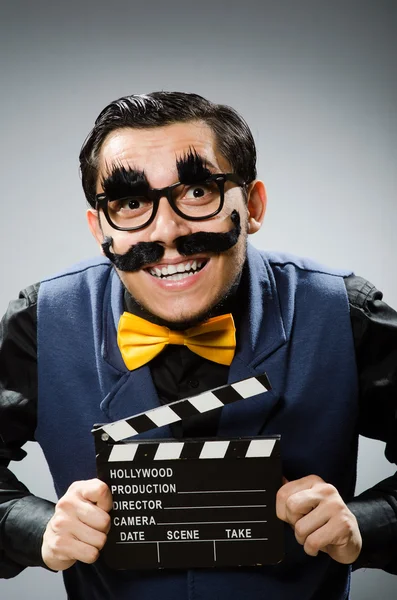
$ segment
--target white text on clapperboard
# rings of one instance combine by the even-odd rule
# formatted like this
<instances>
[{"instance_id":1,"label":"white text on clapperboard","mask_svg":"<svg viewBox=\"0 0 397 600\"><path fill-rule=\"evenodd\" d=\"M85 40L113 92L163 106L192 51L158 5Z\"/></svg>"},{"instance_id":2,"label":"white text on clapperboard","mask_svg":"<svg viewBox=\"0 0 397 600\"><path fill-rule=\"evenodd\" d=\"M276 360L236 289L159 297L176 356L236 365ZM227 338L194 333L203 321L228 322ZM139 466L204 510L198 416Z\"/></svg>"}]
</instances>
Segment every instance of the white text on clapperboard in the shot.
<instances>
[{"instance_id":1,"label":"white text on clapperboard","mask_svg":"<svg viewBox=\"0 0 397 600\"><path fill-rule=\"evenodd\" d=\"M111 492L119 496L135 494L158 494L177 493L176 483L149 483L145 484L129 483L125 484L111 485ZM172 478L174 474L171 467L165 468L144 468L110 469L110 479L127 479L154 478ZM161 500L145 500L120 500L112 502L114 510L134 511L145 510L159 510L163 508ZM129 515L120 517L116 515L113 519L113 525L117 528L156 525L154 516ZM166 530L166 540L200 540L200 533L198 529ZM244 538L248 539L253 536L250 528L229 529L225 528L226 539ZM145 531L127 531L119 530L120 541L145 541Z\"/></svg>"}]
</instances>

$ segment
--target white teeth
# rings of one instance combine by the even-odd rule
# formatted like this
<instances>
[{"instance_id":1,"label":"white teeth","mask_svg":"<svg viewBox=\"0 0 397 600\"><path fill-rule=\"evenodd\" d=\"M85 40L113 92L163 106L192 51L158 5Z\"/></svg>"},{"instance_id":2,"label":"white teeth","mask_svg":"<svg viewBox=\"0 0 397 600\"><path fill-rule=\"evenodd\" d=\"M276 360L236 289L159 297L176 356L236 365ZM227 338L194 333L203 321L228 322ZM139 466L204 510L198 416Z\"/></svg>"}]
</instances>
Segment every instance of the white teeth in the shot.
<instances>
[{"instance_id":1,"label":"white teeth","mask_svg":"<svg viewBox=\"0 0 397 600\"><path fill-rule=\"evenodd\" d=\"M187 277L192 273L177 273L172 275L171 275L166 278L168 282L169 281L178 281Z\"/></svg>"},{"instance_id":2,"label":"white teeth","mask_svg":"<svg viewBox=\"0 0 397 600\"><path fill-rule=\"evenodd\" d=\"M204 262L204 260L193 260L192 262L182 263L176 264L178 265L171 264L160 268L158 267L151 268L150 271L151 275L159 277L165 277L172 280L179 280L186 277L194 274L198 270L199 270Z\"/></svg>"}]
</instances>

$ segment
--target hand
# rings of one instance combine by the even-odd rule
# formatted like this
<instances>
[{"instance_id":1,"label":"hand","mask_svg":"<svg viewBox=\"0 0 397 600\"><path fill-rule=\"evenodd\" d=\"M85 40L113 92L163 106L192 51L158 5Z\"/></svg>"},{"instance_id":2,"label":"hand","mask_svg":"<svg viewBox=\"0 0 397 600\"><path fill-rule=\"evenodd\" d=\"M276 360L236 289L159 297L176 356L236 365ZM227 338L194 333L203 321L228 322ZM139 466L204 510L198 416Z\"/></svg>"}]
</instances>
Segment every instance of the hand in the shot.
<instances>
[{"instance_id":1,"label":"hand","mask_svg":"<svg viewBox=\"0 0 397 600\"><path fill-rule=\"evenodd\" d=\"M51 569L57 571L68 569L78 560L82 562L90 564L95 562L99 556L99 552L105 544L110 526L110 517L108 513L112 507L112 498L108 485L97 479L74 482L69 488L66 493L58 502L55 508L55 513L48 523L43 537L42 550L42 556L45 564Z\"/></svg>"},{"instance_id":2,"label":"hand","mask_svg":"<svg viewBox=\"0 0 397 600\"><path fill-rule=\"evenodd\" d=\"M279 518L288 523L293 527L297 541L303 546L306 553L311 556L317 556L319 551L325 552L338 563L351 564L356 560L360 553L362 545L362 540L356 518L346 505L335 487L326 483L319 477L314 474L301 479L286 483L279 489L276 500L276 511Z\"/></svg>"}]
</instances>

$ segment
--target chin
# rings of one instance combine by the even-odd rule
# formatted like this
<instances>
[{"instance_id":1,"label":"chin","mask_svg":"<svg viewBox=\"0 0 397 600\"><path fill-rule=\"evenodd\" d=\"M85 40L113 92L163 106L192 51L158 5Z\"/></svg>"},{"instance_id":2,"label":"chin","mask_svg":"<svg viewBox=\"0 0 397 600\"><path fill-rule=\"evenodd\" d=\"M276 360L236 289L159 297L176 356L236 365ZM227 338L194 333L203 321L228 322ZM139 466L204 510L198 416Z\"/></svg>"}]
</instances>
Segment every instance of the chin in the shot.
<instances>
[{"instance_id":1,"label":"chin","mask_svg":"<svg viewBox=\"0 0 397 600\"><path fill-rule=\"evenodd\" d=\"M141 305L145 312L148 319L157 324L166 326L174 330L185 330L198 324L208 319L211 315L212 309L212 305L206 307L202 307L193 312L191 311L169 311L164 315L164 307L160 310L156 310L156 307L151 307L145 304Z\"/></svg>"},{"instance_id":2,"label":"chin","mask_svg":"<svg viewBox=\"0 0 397 600\"><path fill-rule=\"evenodd\" d=\"M178 330L184 330L194 326L202 322L207 319L210 312L210 310L204 310L196 313L182 314L173 316L175 317L170 317L170 315L158 316L154 315L158 320L171 329Z\"/></svg>"}]
</instances>

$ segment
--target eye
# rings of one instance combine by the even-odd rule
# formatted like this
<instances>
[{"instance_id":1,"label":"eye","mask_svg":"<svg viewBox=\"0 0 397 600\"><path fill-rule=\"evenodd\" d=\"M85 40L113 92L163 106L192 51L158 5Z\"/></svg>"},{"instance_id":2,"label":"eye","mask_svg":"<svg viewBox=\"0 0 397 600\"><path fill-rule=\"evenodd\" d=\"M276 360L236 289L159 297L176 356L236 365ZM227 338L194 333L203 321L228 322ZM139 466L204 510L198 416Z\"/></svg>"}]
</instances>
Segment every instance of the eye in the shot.
<instances>
[{"instance_id":1,"label":"eye","mask_svg":"<svg viewBox=\"0 0 397 600\"><path fill-rule=\"evenodd\" d=\"M205 184L197 184L193 185L188 188L187 189L185 193L185 198L190 199L197 199L202 198L207 195L212 193L213 190L210 184L203 183Z\"/></svg>"},{"instance_id":2,"label":"eye","mask_svg":"<svg viewBox=\"0 0 397 600\"><path fill-rule=\"evenodd\" d=\"M144 200L144 199L137 197L132 197L130 198L126 198L120 201L120 209L123 210L132 210L137 209L141 207Z\"/></svg>"},{"instance_id":3,"label":"eye","mask_svg":"<svg viewBox=\"0 0 397 600\"><path fill-rule=\"evenodd\" d=\"M146 208L150 204L149 200L142 196L130 196L113 202L109 202L109 208L116 212L127 212L139 210Z\"/></svg>"}]
</instances>

